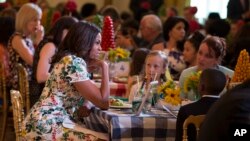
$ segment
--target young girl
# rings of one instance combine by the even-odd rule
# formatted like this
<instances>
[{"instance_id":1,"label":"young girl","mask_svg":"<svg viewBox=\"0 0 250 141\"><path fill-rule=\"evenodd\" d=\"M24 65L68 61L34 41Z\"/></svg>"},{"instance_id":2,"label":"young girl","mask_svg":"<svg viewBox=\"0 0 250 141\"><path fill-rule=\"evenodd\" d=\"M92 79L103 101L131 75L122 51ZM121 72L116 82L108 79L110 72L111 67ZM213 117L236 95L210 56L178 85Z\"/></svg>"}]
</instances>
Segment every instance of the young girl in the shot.
<instances>
[{"instance_id":1,"label":"young girl","mask_svg":"<svg viewBox=\"0 0 250 141\"><path fill-rule=\"evenodd\" d=\"M145 67L145 76L142 82L139 82L133 85L131 89L129 97L129 100L130 104L133 100L135 96L136 97L139 91L145 91L148 87L151 81L158 81L158 85L160 85L162 81L165 81L165 73L167 65L167 57L165 53L161 51L151 51L147 56L144 63ZM138 80L139 78L136 80Z\"/></svg>"},{"instance_id":2,"label":"young girl","mask_svg":"<svg viewBox=\"0 0 250 141\"><path fill-rule=\"evenodd\" d=\"M191 34L185 42L184 44L183 57L184 61L187 63L188 67L191 67L197 65L197 61L196 57L199 49L199 47L202 41L205 37L205 36L198 31L194 32L192 35Z\"/></svg>"}]
</instances>

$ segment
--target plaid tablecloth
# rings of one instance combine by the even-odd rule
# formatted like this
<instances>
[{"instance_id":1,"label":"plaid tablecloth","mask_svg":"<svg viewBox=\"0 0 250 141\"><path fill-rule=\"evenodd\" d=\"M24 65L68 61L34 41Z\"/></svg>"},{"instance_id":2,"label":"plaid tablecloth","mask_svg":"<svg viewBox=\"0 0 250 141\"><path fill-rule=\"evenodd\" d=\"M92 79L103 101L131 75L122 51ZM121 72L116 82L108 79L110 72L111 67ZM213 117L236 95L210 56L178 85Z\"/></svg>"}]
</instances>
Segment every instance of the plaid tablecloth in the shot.
<instances>
[{"instance_id":1,"label":"plaid tablecloth","mask_svg":"<svg viewBox=\"0 0 250 141\"><path fill-rule=\"evenodd\" d=\"M110 140L115 141L152 141L173 141L175 138L175 130L176 118L164 111L155 109L152 109L152 112L148 114L142 114L139 116L135 116L130 109L123 110L119 109L110 109L106 111L103 111L97 108L93 108L90 116L84 119L87 128L97 131L111 134L110 135Z\"/></svg>"},{"instance_id":2,"label":"plaid tablecloth","mask_svg":"<svg viewBox=\"0 0 250 141\"><path fill-rule=\"evenodd\" d=\"M110 96L115 96L122 97L126 95L127 84L123 83L109 82L110 88ZM95 83L99 88L100 86L100 82L95 82Z\"/></svg>"}]
</instances>

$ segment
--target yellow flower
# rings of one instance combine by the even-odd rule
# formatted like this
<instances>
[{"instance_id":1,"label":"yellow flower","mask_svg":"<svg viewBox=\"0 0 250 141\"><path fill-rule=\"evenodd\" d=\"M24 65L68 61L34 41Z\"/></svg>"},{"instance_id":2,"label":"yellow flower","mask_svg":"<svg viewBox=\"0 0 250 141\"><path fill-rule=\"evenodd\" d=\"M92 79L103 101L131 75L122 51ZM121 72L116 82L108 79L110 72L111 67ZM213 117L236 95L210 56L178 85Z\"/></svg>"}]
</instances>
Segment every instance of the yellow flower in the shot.
<instances>
[{"instance_id":1,"label":"yellow flower","mask_svg":"<svg viewBox=\"0 0 250 141\"><path fill-rule=\"evenodd\" d=\"M21 132L21 136L24 137L25 137L27 133L26 130L22 130Z\"/></svg>"},{"instance_id":2,"label":"yellow flower","mask_svg":"<svg viewBox=\"0 0 250 141\"><path fill-rule=\"evenodd\" d=\"M70 63L72 60L73 59L69 56L67 56L63 58L63 63L66 64Z\"/></svg>"},{"instance_id":3,"label":"yellow flower","mask_svg":"<svg viewBox=\"0 0 250 141\"><path fill-rule=\"evenodd\" d=\"M198 89L198 85L200 76L202 71L197 71L199 72L195 72L190 75L184 82L184 87L183 89L184 93L188 93L190 90L197 91Z\"/></svg>"},{"instance_id":4,"label":"yellow flower","mask_svg":"<svg viewBox=\"0 0 250 141\"><path fill-rule=\"evenodd\" d=\"M160 86L158 88L157 92L161 95L165 102L169 103L173 105L179 105L181 102L181 98L179 97L180 93L180 89L179 86L176 85L173 80L169 80Z\"/></svg>"},{"instance_id":5,"label":"yellow flower","mask_svg":"<svg viewBox=\"0 0 250 141\"><path fill-rule=\"evenodd\" d=\"M114 49L110 49L108 53L108 59L112 62L117 62L125 60L128 60L129 58L130 52L122 48L118 47Z\"/></svg>"}]
</instances>

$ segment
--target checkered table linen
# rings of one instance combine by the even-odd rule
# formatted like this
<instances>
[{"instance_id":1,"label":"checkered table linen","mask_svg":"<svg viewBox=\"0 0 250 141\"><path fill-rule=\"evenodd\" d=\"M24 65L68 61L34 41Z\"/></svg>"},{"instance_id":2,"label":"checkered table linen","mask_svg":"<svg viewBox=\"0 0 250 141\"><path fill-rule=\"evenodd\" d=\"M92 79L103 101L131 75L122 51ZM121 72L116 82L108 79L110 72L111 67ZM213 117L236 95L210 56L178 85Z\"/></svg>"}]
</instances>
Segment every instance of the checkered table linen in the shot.
<instances>
[{"instance_id":1,"label":"checkered table linen","mask_svg":"<svg viewBox=\"0 0 250 141\"><path fill-rule=\"evenodd\" d=\"M175 137L175 130L176 118L164 111L155 109L151 109L151 113L145 114L141 114L140 116L136 116L132 113L131 109L110 109L106 111L101 110L97 108L93 108L90 116L84 119L87 128L100 132L109 133L110 135L110 140L115 141L174 141Z\"/></svg>"}]
</instances>

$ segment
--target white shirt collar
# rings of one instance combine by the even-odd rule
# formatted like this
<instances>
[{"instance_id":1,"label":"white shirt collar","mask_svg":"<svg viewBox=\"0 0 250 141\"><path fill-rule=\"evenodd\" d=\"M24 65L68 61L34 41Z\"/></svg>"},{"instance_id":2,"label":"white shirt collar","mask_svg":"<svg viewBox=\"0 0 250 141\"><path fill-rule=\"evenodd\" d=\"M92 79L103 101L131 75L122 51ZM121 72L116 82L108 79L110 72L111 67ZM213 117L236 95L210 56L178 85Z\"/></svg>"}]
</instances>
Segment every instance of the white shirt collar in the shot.
<instances>
[{"instance_id":1,"label":"white shirt collar","mask_svg":"<svg viewBox=\"0 0 250 141\"><path fill-rule=\"evenodd\" d=\"M220 96L218 95L204 95L201 97L207 97L216 98L220 98Z\"/></svg>"}]
</instances>

